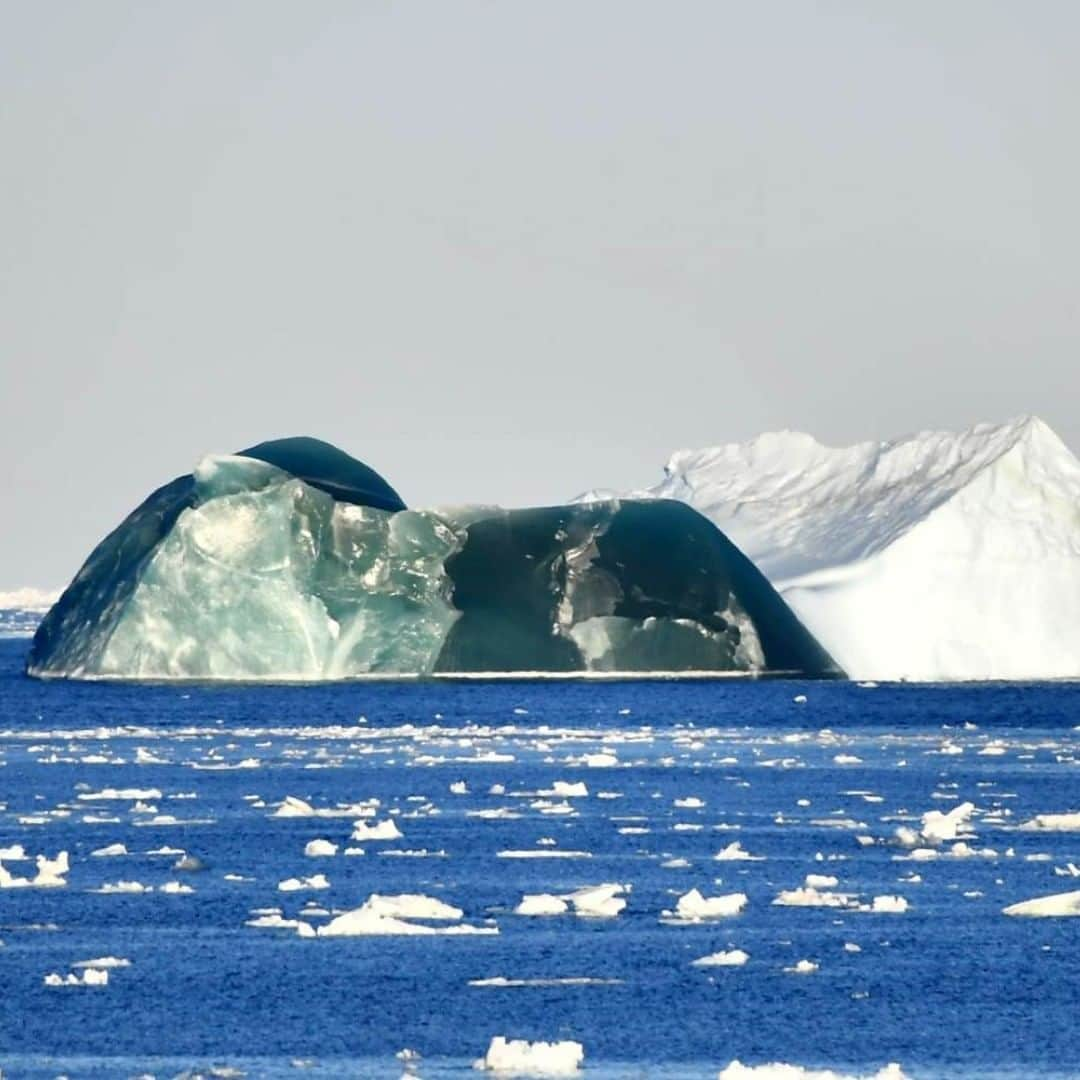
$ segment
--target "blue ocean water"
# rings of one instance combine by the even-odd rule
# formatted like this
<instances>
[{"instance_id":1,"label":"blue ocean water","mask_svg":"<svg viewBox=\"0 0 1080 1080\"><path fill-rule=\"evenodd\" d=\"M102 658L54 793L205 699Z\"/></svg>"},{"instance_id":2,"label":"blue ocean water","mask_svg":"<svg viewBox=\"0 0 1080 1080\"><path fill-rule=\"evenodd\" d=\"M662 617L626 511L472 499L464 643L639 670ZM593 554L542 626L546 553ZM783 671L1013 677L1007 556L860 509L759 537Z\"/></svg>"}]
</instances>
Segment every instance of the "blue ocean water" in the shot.
<instances>
[{"instance_id":1,"label":"blue ocean water","mask_svg":"<svg viewBox=\"0 0 1080 1080\"><path fill-rule=\"evenodd\" d=\"M421 1054L410 1074L431 1078L469 1075L493 1036L582 1042L587 1076L711 1077L730 1062L787 1062L860 1076L895 1060L911 1078L1080 1076L1080 919L1005 917L1005 905L1079 887L1080 832L1019 830L1033 815L1080 810L1080 685L923 686L779 681L477 682L356 683L307 687L83 684L33 681L21 675L26 639L0 640L0 847L71 857L66 887L0 889L0 1064L5 1076L167 1076L219 1067L261 1076L400 1077L403 1047ZM498 934L319 938L246 925L261 908L323 926L331 916L301 912L312 901L327 913L357 908L371 894L423 893L463 908L463 924L498 928ZM976 806L966 844L981 854L912 860L894 833L968 799ZM627 908L615 918L514 915L524 893L565 894L587 885L628 884ZM321 808L378 799L371 822L394 819L401 839L355 842L365 854L344 856L355 817L274 817L287 795ZM866 907L879 894L905 897L904 913L774 905L810 874L828 875ZM746 893L741 915L677 926L661 919L693 887L707 896ZM104 955L130 960L101 987L46 987L43 978ZM692 967L693 959L737 947L750 955L743 967ZM283 892L278 882L324 873L329 889ZM341 846L334 857L305 857L304 844L319 837ZM176 871L167 848L197 856L203 871ZM713 856L736 840L757 861L717 861ZM504 858L520 850L578 852L578 857ZM153 888L140 894L95 891L122 880ZM586 784L586 796L553 794L555 781ZM33 861L3 861L11 875L34 877ZM90 853L119 842L130 854L103 858ZM819 965L810 975L786 972L801 959ZM535 985L470 986L499 977ZM163 893L166 882L183 882L192 893Z\"/></svg>"}]
</instances>

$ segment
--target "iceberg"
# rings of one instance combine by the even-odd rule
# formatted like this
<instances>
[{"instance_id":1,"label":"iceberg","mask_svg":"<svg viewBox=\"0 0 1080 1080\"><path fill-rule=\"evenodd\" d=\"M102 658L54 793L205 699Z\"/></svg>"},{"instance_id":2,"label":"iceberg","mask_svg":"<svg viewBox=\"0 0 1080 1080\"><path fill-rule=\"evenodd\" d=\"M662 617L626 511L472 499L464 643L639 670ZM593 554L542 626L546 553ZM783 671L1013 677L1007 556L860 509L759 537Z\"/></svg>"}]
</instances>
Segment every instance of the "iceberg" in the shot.
<instances>
[{"instance_id":1,"label":"iceberg","mask_svg":"<svg viewBox=\"0 0 1080 1080\"><path fill-rule=\"evenodd\" d=\"M960 433L925 432L892 441L831 449L805 433L766 433L749 442L674 453L660 483L631 497L682 500L710 518L761 570L804 624L853 680L959 680L1075 677L1080 675L1080 462L1044 422L1029 416L998 425L981 424Z\"/></svg>"},{"instance_id":2,"label":"iceberg","mask_svg":"<svg viewBox=\"0 0 1080 1080\"><path fill-rule=\"evenodd\" d=\"M99 544L37 629L27 664L30 675L87 678L242 680L319 680L357 677L523 672L608 675L629 672L787 672L810 676L840 675L836 665L748 558L715 526L683 502L618 500L524 510L478 507L435 510L411 510L376 472L326 443L300 437L266 443L235 454L204 457L193 471L156 490Z\"/></svg>"}]
</instances>

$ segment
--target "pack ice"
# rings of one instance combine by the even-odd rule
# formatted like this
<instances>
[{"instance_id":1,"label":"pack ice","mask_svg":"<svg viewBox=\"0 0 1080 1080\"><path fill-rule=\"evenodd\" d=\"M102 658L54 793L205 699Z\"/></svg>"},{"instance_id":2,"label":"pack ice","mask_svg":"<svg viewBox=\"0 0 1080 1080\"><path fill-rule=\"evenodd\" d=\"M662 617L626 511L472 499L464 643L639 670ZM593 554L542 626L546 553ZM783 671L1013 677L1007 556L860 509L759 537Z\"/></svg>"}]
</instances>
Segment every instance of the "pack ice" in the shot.
<instances>
[{"instance_id":1,"label":"pack ice","mask_svg":"<svg viewBox=\"0 0 1080 1080\"><path fill-rule=\"evenodd\" d=\"M761 435L749 442L674 453L659 484L634 496L683 500L707 516L755 562L803 622L850 677L858 679L958 680L1074 677L1080 675L1080 462L1044 422L1029 416L998 425L981 424L960 433L925 432L886 442L831 449L806 434L786 431Z\"/></svg>"}]
</instances>

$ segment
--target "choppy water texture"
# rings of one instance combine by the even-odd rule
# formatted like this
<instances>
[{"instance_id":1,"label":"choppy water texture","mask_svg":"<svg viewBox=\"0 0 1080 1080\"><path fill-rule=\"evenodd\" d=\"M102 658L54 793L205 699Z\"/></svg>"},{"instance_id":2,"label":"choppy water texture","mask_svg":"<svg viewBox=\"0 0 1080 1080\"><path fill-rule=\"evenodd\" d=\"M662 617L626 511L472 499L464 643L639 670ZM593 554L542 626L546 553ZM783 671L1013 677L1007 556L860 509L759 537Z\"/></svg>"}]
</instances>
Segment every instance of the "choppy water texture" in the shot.
<instances>
[{"instance_id":1,"label":"choppy water texture","mask_svg":"<svg viewBox=\"0 0 1080 1080\"><path fill-rule=\"evenodd\" d=\"M1078 1076L1080 920L1007 918L1003 906L1080 886L1065 868L1080 861L1080 833L1018 829L1037 814L1080 810L1080 686L879 686L781 681L400 683L286 687L123 686L33 682L21 674L27 641L0 640L0 847L22 845L28 855L71 853L66 887L1 889L0 1065L7 1076L117 1076L230 1066L255 1075L400 1077L396 1051L415 1048L419 1077L467 1076L493 1035L582 1041L588 1075L710 1077L732 1060L789 1062L859 1074L896 1060L910 1077ZM374 893L424 893L464 909L461 923L499 930L496 935L324 938L246 925L261 908L320 927L330 915L302 914L312 901L327 913L356 907ZM524 893L564 894L600 882L629 884L628 905L616 918L514 915ZM913 861L895 831L968 800L975 804L964 858L939 844L937 857ZM832 876L855 905L889 894L908 901L904 913L773 904L812 874ZM321 808L378 800L368 824L393 819L401 838L350 842L355 817L274 817L287 795ZM749 898L741 915L679 926L661 920L692 887L709 897L740 892ZM46 987L43 978L104 955L131 960L102 987ZM750 956L741 967L692 967L693 959L738 948ZM279 881L321 874L330 882L320 891L279 891ZM183 849L206 865L200 872L177 870L162 848ZM340 845L334 857L305 857L305 844L318 837ZM506 851L581 852L577 858L506 858ZM757 861L715 860L735 840ZM96 891L124 880L153 888L140 894ZM33 861L3 861L11 875L34 877ZM803 959L819 965L810 975L786 972ZM535 986L469 985L501 977ZM117 843L130 855L91 856ZM554 783L585 784L586 796ZM179 881L193 892L161 891Z\"/></svg>"}]
</instances>

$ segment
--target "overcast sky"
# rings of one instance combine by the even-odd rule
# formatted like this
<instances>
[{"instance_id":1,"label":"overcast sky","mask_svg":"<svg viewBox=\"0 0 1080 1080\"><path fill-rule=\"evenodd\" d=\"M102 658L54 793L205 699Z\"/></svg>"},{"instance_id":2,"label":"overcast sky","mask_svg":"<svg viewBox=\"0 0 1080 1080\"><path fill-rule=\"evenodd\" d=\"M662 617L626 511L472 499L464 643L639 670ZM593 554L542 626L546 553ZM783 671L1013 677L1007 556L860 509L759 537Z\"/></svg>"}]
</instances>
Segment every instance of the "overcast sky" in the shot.
<instances>
[{"instance_id":1,"label":"overcast sky","mask_svg":"<svg viewBox=\"0 0 1080 1080\"><path fill-rule=\"evenodd\" d=\"M1036 412L1079 448L1080 3L973 0L694 3L671 0L308 3L2 2L0 6L0 447L4 464L0 586L65 584L95 542L157 485L189 469L200 455L291 433L325 437L381 471L412 506L461 501L550 504L593 486L626 487L655 482L671 450L747 438L764 429L802 428L833 444Z\"/></svg>"}]
</instances>

